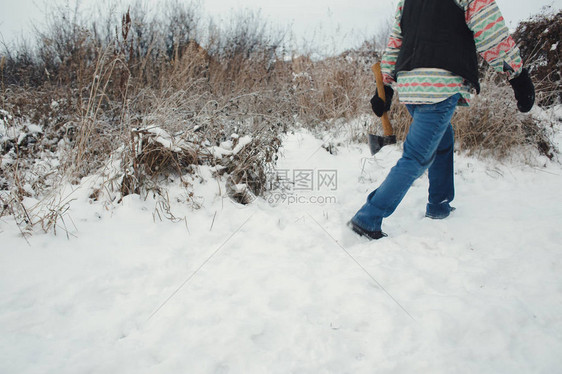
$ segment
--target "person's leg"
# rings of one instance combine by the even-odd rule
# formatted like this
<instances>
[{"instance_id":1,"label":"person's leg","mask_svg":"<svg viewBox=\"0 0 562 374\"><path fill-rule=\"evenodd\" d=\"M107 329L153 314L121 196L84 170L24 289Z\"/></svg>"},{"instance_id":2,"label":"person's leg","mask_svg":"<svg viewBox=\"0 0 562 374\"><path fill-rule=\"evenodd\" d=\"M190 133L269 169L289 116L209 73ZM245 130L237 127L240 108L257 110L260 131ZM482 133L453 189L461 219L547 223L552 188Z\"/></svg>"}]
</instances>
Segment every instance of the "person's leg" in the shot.
<instances>
[{"instance_id":1,"label":"person's leg","mask_svg":"<svg viewBox=\"0 0 562 374\"><path fill-rule=\"evenodd\" d=\"M352 224L364 230L373 232L381 230L382 219L392 214L405 195L411 185L431 164L434 160L436 151L449 125L458 101L458 94L440 103L429 105L419 105L407 106L414 118L404 144L404 151L402 157L392 169L382 184L368 196L366 204L361 208L351 220Z\"/></svg>"},{"instance_id":2,"label":"person's leg","mask_svg":"<svg viewBox=\"0 0 562 374\"><path fill-rule=\"evenodd\" d=\"M454 208L450 207L450 203L454 198L454 168L453 164L454 146L454 134L452 126L450 123L437 149L434 161L428 169L429 183L429 197L426 209L426 216L430 218L439 219L446 218Z\"/></svg>"}]
</instances>

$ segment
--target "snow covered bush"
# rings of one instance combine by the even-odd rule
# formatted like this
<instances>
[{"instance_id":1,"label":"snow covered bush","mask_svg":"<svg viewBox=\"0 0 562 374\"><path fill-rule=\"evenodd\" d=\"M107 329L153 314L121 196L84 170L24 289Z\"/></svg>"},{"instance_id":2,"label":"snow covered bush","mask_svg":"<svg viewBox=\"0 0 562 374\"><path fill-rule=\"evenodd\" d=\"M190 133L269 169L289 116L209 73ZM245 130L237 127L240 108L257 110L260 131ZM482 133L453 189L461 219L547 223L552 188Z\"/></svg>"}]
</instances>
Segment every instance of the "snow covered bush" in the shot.
<instances>
[{"instance_id":1,"label":"snow covered bush","mask_svg":"<svg viewBox=\"0 0 562 374\"><path fill-rule=\"evenodd\" d=\"M282 137L294 128L305 127L320 133L335 126L351 133L346 138L365 143L367 133L377 130L369 103L376 86L370 67L379 57L381 42L366 41L361 47L333 56L291 49L287 30L271 28L258 14L239 14L226 23L204 25L197 3L170 2L164 8L164 17L138 4L118 17L115 11L92 20L66 8L54 7L44 30L40 31L35 45L4 46L0 54L0 110L0 195L3 207L0 215L18 215L23 226L38 224L48 229L62 217L66 199L48 199L49 209L37 209L48 219L27 215L21 204L26 198L39 201L64 183L79 184L89 176L98 175L105 181L91 192L92 200L118 201L128 194L154 192L163 196L169 179L186 181L185 175L195 175L200 165L212 166L215 176L228 195L238 202L247 203L266 192L266 171L274 165ZM530 145L551 158L554 151L543 123L519 115L506 82L487 72L483 91L470 109L460 109L455 119L459 149L500 158L508 156L522 145ZM402 105L393 105L392 119L397 135L403 138L411 119ZM559 61L559 44L545 44L548 59L554 56ZM553 90L542 83L537 86L541 98ZM365 123L364 128L344 125L359 119ZM326 149L332 153L337 151L334 144L327 144Z\"/></svg>"},{"instance_id":2,"label":"snow covered bush","mask_svg":"<svg viewBox=\"0 0 562 374\"><path fill-rule=\"evenodd\" d=\"M513 92L504 75L497 73L491 69L487 69L481 77L482 92L478 95L474 96L469 107L458 107L452 121L455 132L456 150L470 154L502 160L516 157L532 163L537 154L545 156L552 159L558 151L551 140L552 123L538 119L528 115L522 114L517 109ZM404 105L394 105L391 116L396 134L401 139L405 139L411 120L411 118Z\"/></svg>"},{"instance_id":3,"label":"snow covered bush","mask_svg":"<svg viewBox=\"0 0 562 374\"><path fill-rule=\"evenodd\" d=\"M505 76L489 69L481 79L482 90L480 94L474 97L470 107L459 108L452 121L454 126L459 150L466 150L470 154L484 155L499 159L518 157L531 163L535 154L529 151L526 147L552 159L556 151L548 132L549 123L536 120L531 116L521 114L517 109L512 88L506 81Z\"/></svg>"},{"instance_id":4,"label":"snow covered bush","mask_svg":"<svg viewBox=\"0 0 562 374\"><path fill-rule=\"evenodd\" d=\"M523 59L526 65L530 67L530 72L537 86L537 103L540 105L549 105L562 103L562 45L560 44L562 32L562 11L547 7L542 12L525 21L520 23L513 35L520 48Z\"/></svg>"}]
</instances>

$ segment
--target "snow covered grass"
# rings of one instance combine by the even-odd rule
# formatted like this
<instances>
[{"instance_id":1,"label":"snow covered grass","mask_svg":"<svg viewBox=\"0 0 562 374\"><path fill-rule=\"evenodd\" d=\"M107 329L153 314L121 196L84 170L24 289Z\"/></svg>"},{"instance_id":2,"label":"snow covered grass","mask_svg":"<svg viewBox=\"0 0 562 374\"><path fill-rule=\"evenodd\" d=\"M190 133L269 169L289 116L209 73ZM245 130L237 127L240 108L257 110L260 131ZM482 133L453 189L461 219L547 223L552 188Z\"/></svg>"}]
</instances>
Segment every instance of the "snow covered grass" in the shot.
<instances>
[{"instance_id":1,"label":"snow covered grass","mask_svg":"<svg viewBox=\"0 0 562 374\"><path fill-rule=\"evenodd\" d=\"M224 191L224 182L216 183L210 166L201 166L196 174L189 176L197 209L186 203L186 189L177 182L169 185L167 206L180 221L160 220L163 203L160 197L127 195L120 204L110 205L90 199L96 177L88 177L72 190L67 216L72 219L70 236L37 233L24 242L12 217L0 219L0 373L406 373L556 373L562 365L562 298L561 207L562 166L538 155L536 167L509 161L502 163L459 155L456 162L457 211L444 222L423 218L427 191L427 176L417 180L394 215L383 223L390 237L371 243L352 234L344 224L363 203L368 193L381 182L400 155L400 145L386 147L372 159L366 146L328 135L322 140L303 129L285 137L276 171L280 185L266 200L261 198L246 206L233 203Z\"/></svg>"},{"instance_id":2,"label":"snow covered grass","mask_svg":"<svg viewBox=\"0 0 562 374\"><path fill-rule=\"evenodd\" d=\"M457 211L444 222L423 218L428 178L418 179L396 213L383 224L390 237L373 244L355 236L344 225L400 157L400 145L385 148L373 159L363 143L372 118L365 105L374 87L369 67L378 49L371 42L335 57L312 59L314 53L296 54L283 47L283 32L270 31L256 14L232 18L234 23L202 33L196 6L173 3L163 24L139 6L107 17L108 36L78 25L61 9L54 13L38 50L2 50L0 132L0 373L370 373L374 372L489 373L555 373L562 365L562 283L559 279L562 206L558 203L562 174L558 152L562 139L560 106L548 112L535 107L532 120L516 112L510 88L493 74L485 77L485 89L469 110L458 110ZM405 135L410 121L403 107L395 104L393 121L398 135Z\"/></svg>"}]
</instances>

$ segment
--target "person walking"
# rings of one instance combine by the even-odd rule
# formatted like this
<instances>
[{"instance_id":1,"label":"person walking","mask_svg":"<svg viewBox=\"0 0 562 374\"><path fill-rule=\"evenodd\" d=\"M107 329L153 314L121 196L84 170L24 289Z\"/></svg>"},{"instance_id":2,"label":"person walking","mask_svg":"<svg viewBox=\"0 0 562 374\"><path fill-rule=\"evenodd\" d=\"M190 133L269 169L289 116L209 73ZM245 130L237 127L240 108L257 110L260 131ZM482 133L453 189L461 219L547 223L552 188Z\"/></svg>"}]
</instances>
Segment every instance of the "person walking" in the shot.
<instances>
[{"instance_id":1,"label":"person walking","mask_svg":"<svg viewBox=\"0 0 562 374\"><path fill-rule=\"evenodd\" d=\"M400 102L405 104L412 118L412 122L404 143L402 156L379 187L368 195L366 202L348 224L355 233L370 239L379 239L386 236L382 229L382 220L393 213L414 181L428 169L429 187L425 217L433 219L445 219L455 208L450 205L455 196L453 159L454 147L454 132L450 121L457 106L469 106L472 93L480 93L477 54L481 55L487 63L497 71L505 73L513 89L518 108L522 112L529 112L534 104L535 90L527 69L523 67L519 51L511 36L495 0L399 0L395 20L387 46L381 62L386 100L382 101L377 92L370 101L375 114L380 117L389 110L394 93L393 85L397 90Z\"/></svg>"}]
</instances>

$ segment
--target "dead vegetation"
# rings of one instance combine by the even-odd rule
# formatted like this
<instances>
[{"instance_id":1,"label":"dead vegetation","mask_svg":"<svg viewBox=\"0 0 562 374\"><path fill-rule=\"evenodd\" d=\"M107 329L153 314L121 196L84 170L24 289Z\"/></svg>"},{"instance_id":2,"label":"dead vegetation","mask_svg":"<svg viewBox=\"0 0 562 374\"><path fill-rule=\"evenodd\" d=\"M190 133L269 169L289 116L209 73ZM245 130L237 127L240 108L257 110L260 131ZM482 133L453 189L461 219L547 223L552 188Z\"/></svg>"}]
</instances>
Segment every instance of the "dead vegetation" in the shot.
<instances>
[{"instance_id":1,"label":"dead vegetation","mask_svg":"<svg viewBox=\"0 0 562 374\"><path fill-rule=\"evenodd\" d=\"M514 39L520 47L522 57L527 63L534 78L538 90L537 101L539 105L549 105L562 103L562 46L560 43L562 32L562 10L547 6L538 14L525 21L520 23L513 35Z\"/></svg>"},{"instance_id":2,"label":"dead vegetation","mask_svg":"<svg viewBox=\"0 0 562 374\"><path fill-rule=\"evenodd\" d=\"M495 158L500 160L508 158L521 151L523 146L530 146L536 149L538 153L552 159L557 151L552 144L547 128L536 122L530 117L519 113L515 104L514 95L512 90L504 76L497 73L491 69L486 69L481 78L482 91L479 95L474 96L469 107L458 107L452 121L455 132L456 149L472 155ZM391 113L394 129L398 139L405 140L411 120L410 116L404 105L394 105ZM528 155L527 161L532 161L532 155Z\"/></svg>"},{"instance_id":3,"label":"dead vegetation","mask_svg":"<svg viewBox=\"0 0 562 374\"><path fill-rule=\"evenodd\" d=\"M26 232L36 226L49 231L67 224L64 220L68 199L52 198L48 204L36 204L35 211L29 212L24 203L30 199L40 201L63 183L77 184L86 176L96 173L104 175L104 183L92 192L91 198L117 201L130 194L158 193L162 196L163 206L168 206L163 186L170 176L178 176L187 187L188 183L184 176L196 173L199 165L214 167L216 177L223 180L228 195L241 203L247 203L266 192L266 170L274 166L283 134L295 126L322 129L363 116L370 116L369 100L375 88L370 67L378 58L379 43L368 41L358 48L339 55L319 59L290 50L287 46L287 30L270 28L255 12L234 16L229 24L202 23L203 18L196 3L169 2L165 7L165 17L159 18L139 3L117 17L115 12L86 20L78 12L64 8L54 8L46 28L39 32L35 47L24 44L3 47L0 62L0 155L3 159L0 169L1 215L13 215ZM485 78L487 89L475 100L472 109L459 111L456 118L457 138L462 149L502 158L522 144L532 144L548 155L554 151L537 123L519 118L511 101L512 93L491 74ZM399 137L406 133L410 118L402 105L394 105L393 119ZM168 209L163 209L164 216L174 216Z\"/></svg>"}]
</instances>

